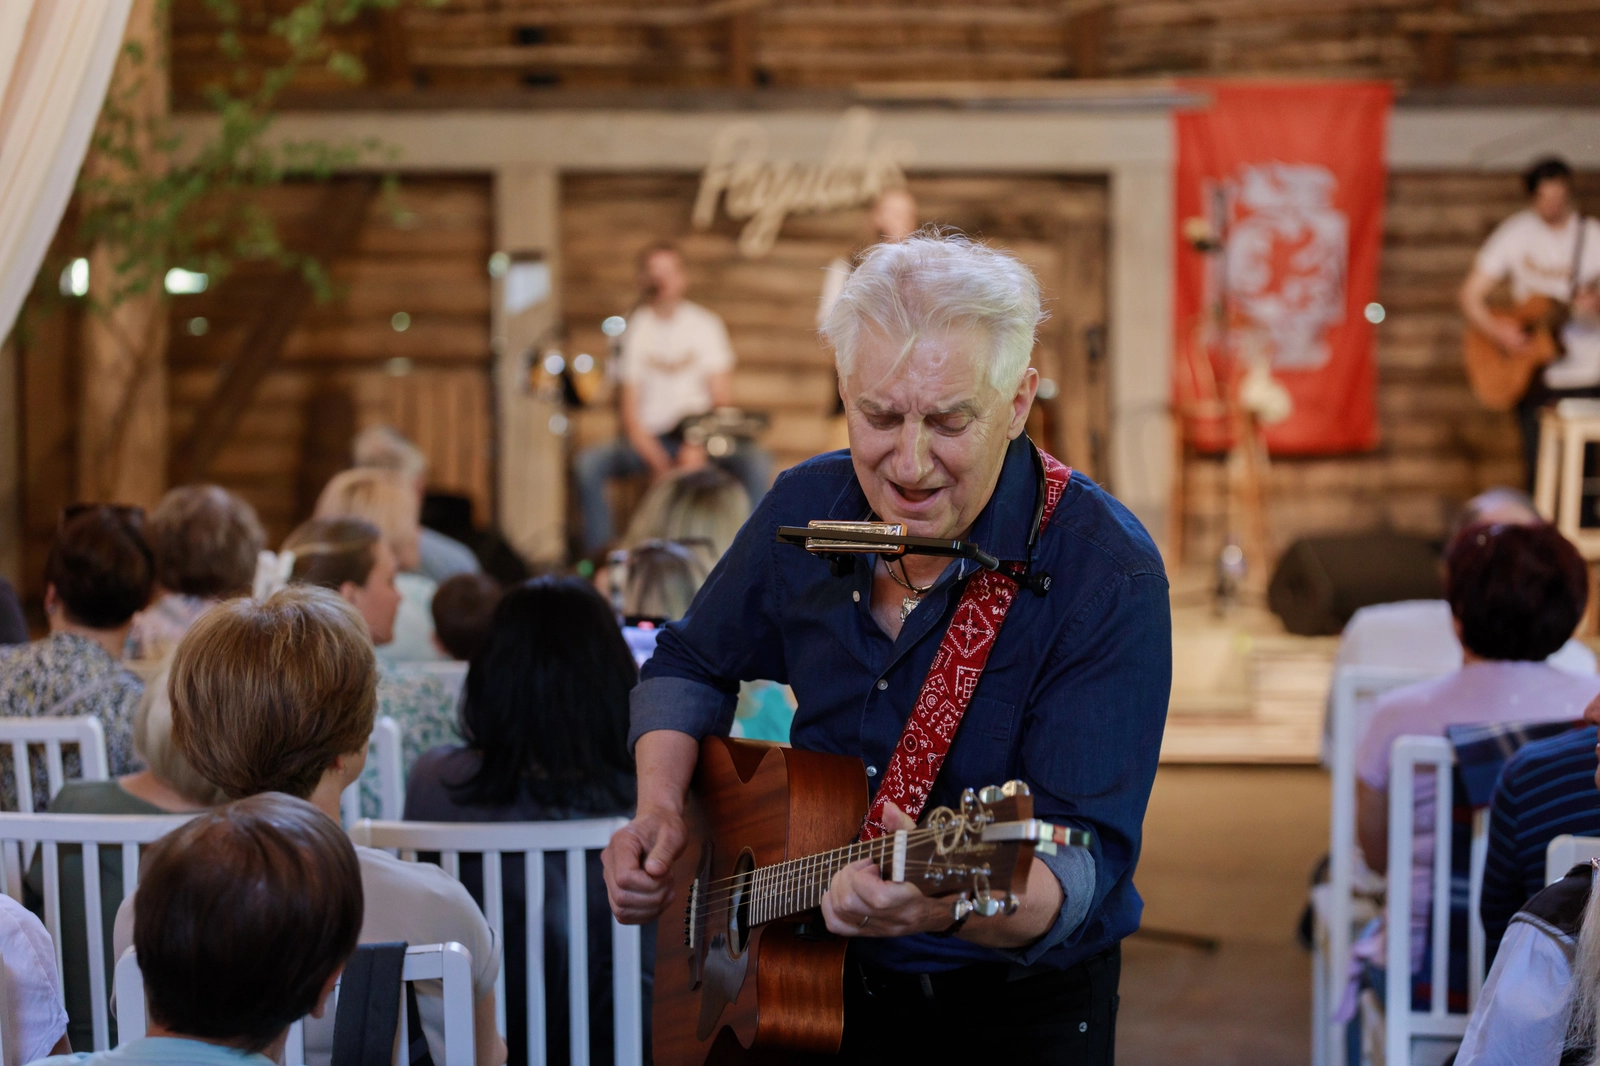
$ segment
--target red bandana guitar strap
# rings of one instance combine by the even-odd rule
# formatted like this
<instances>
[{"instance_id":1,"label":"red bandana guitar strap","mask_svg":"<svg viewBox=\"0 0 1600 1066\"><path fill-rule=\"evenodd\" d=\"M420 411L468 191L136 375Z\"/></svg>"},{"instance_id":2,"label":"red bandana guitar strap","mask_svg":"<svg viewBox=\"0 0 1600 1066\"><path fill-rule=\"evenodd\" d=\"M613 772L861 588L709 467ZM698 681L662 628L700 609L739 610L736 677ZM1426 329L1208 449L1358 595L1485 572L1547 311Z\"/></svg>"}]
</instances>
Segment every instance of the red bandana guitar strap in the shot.
<instances>
[{"instance_id":1,"label":"red bandana guitar strap","mask_svg":"<svg viewBox=\"0 0 1600 1066\"><path fill-rule=\"evenodd\" d=\"M989 657L1001 626L1019 588L1014 575L1003 568L997 571L980 570L969 580L940 645L863 826L861 840L872 839L889 833L882 821L885 804L891 801L914 820L920 816ZM1041 450L1047 490L1040 522L1040 534L1048 525L1070 479L1071 469Z\"/></svg>"}]
</instances>

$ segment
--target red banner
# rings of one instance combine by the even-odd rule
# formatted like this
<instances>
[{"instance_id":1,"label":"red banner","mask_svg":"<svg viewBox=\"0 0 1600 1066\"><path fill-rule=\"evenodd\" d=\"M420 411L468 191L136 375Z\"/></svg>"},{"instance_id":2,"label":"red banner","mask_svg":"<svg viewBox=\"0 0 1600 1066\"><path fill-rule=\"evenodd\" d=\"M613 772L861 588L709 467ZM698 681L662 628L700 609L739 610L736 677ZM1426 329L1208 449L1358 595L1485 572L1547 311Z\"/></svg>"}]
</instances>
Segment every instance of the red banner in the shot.
<instances>
[{"instance_id":1,"label":"red banner","mask_svg":"<svg viewBox=\"0 0 1600 1066\"><path fill-rule=\"evenodd\" d=\"M1190 441L1203 449L1225 449L1231 441L1235 398L1260 416L1267 447L1275 454L1325 454L1372 449L1378 442L1373 322L1383 315L1374 303L1385 193L1384 150L1392 90L1385 82L1183 82L1181 88L1209 98L1210 106L1177 114L1175 344L1174 398Z\"/></svg>"}]
</instances>

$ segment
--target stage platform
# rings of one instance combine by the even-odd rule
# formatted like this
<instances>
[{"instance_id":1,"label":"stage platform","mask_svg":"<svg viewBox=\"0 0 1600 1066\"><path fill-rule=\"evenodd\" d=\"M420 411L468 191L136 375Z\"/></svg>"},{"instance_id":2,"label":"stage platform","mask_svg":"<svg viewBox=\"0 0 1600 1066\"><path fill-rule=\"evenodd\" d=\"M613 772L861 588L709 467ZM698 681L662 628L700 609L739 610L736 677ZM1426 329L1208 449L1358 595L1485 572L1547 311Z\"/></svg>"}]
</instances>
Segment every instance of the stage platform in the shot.
<instances>
[{"instance_id":1,"label":"stage platform","mask_svg":"<svg viewBox=\"0 0 1600 1066\"><path fill-rule=\"evenodd\" d=\"M1222 616L1215 611L1207 572L1182 572L1173 583L1173 687L1160 759L1166 763L1312 764L1318 757L1325 702L1338 643L1338 637L1301 637L1286 633L1280 621L1265 608L1261 594L1249 595Z\"/></svg>"}]
</instances>

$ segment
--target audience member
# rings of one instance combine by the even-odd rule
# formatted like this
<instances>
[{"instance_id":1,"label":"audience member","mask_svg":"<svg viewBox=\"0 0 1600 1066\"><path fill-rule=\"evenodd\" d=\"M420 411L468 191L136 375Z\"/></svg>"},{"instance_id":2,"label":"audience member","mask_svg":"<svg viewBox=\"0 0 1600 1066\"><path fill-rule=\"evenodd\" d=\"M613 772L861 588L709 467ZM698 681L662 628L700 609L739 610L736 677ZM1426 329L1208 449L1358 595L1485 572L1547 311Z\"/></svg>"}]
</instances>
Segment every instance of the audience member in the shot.
<instances>
[{"instance_id":1,"label":"audience member","mask_svg":"<svg viewBox=\"0 0 1600 1066\"><path fill-rule=\"evenodd\" d=\"M0 576L0 646L22 644L28 641L29 633L25 615L15 588L8 579Z\"/></svg>"},{"instance_id":2,"label":"audience member","mask_svg":"<svg viewBox=\"0 0 1600 1066\"><path fill-rule=\"evenodd\" d=\"M146 689L135 718L133 740L134 753L145 763L145 769L108 781L68 781L51 804L51 812L65 814L153 815L197 812L227 801L218 788L195 771L178 751L171 737L171 709L168 694L170 662ZM62 845L59 858L61 911L58 928L64 971L69 1034L76 1047L92 1047L93 1031L81 850L77 845ZM123 890L123 859L121 846L100 847L99 860L105 974L114 971L112 944L114 920ZM43 915L44 885L42 864L37 854L27 876L28 904L35 913ZM116 1042L116 1019L111 1019L111 1039Z\"/></svg>"},{"instance_id":3,"label":"audience member","mask_svg":"<svg viewBox=\"0 0 1600 1066\"><path fill-rule=\"evenodd\" d=\"M310 802L328 818L327 831L337 834L341 792L361 774L376 709L377 666L359 613L336 595L318 588L288 588L262 601L234 599L204 614L181 643L173 663L170 690L175 744L196 769L233 799L279 791ZM436 866L406 862L375 849L356 848L365 910L360 942L462 943L472 955L478 1066L500 1066L505 1049L496 1032L493 989L500 964L500 950L481 913L463 888ZM147 875L133 901L125 901L117 917L117 951L136 938L143 961L148 896L164 890ZM422 1021L434 1062L443 1062L442 1002L423 985L417 987ZM307 1026L308 1053L323 1061L330 1046L331 1026ZM287 937L261 949L265 957L296 954L280 947L295 940Z\"/></svg>"},{"instance_id":4,"label":"audience member","mask_svg":"<svg viewBox=\"0 0 1600 1066\"><path fill-rule=\"evenodd\" d=\"M1391 691L1379 700L1370 727L1357 748L1357 818L1360 843L1369 867L1381 873L1387 867L1389 755L1394 740L1403 735L1443 735L1448 725L1575 721L1600 690L1600 677L1576 677L1544 662L1571 635L1583 613L1588 593L1588 570L1576 550L1555 528L1547 525L1478 525L1458 532L1445 553L1447 597L1466 659L1462 667L1448 676ZM1431 864L1424 861L1413 864L1412 970L1422 963L1431 904ZM1432 854L1435 785L1430 776L1420 774L1415 787L1416 855Z\"/></svg>"},{"instance_id":5,"label":"audience member","mask_svg":"<svg viewBox=\"0 0 1600 1066\"><path fill-rule=\"evenodd\" d=\"M400 594L399 611L393 624L391 640L380 642L379 657L393 662L438 660L444 658L435 645L430 603L437 587L435 581L417 571L420 565L420 525L418 519L418 501L412 488L399 474L377 469L355 469L342 472L331 479L319 498L313 516L318 519L361 518L378 528L393 553L399 570L393 582Z\"/></svg>"},{"instance_id":6,"label":"audience member","mask_svg":"<svg viewBox=\"0 0 1600 1066\"><path fill-rule=\"evenodd\" d=\"M1529 743L1516 752L1503 768L1490 805L1487 854L1480 908L1486 943L1486 962L1493 962L1513 915L1545 886L1547 845L1558 835L1600 836L1600 799L1593 787L1600 768L1596 747L1600 739L1600 701L1591 702L1583 713L1588 727Z\"/></svg>"},{"instance_id":7,"label":"audience member","mask_svg":"<svg viewBox=\"0 0 1600 1066\"><path fill-rule=\"evenodd\" d=\"M134 616L126 648L128 659L154 661L165 659L200 613L220 600L249 593L259 554L266 544L265 534L253 508L243 499L215 485L188 485L169 490L150 514L147 531L155 563L155 598L151 605Z\"/></svg>"},{"instance_id":8,"label":"audience member","mask_svg":"<svg viewBox=\"0 0 1600 1066\"><path fill-rule=\"evenodd\" d=\"M50 635L36 642L0 650L0 715L16 717L98 717L105 732L110 773L130 774L138 763L132 749L133 719L144 685L119 662L133 615L147 603L152 586L154 563L143 533L143 513L134 508L92 506L70 512L58 530L46 564L45 606ZM35 805L42 809L49 794L43 758L34 758L30 774ZM0 775L0 789L6 809L17 810L17 790L9 760ZM66 767L68 777L82 776L77 753L69 750Z\"/></svg>"},{"instance_id":9,"label":"audience member","mask_svg":"<svg viewBox=\"0 0 1600 1066\"><path fill-rule=\"evenodd\" d=\"M397 430L387 425L376 425L363 431L353 440L352 449L355 467L394 471L408 480L414 487L418 502L419 514L426 487L427 460L424 452ZM419 533L419 572L440 584L457 574L481 572L480 562L469 546L426 526L421 526Z\"/></svg>"},{"instance_id":10,"label":"audience member","mask_svg":"<svg viewBox=\"0 0 1600 1066\"><path fill-rule=\"evenodd\" d=\"M50 1055L71 1054L71 1043L67 1034L68 1024L55 964L55 949L49 934L41 920L7 895L0 894L0 978L4 983L4 1016L0 1018L4 1039L3 1066L22 1066Z\"/></svg>"},{"instance_id":11,"label":"audience member","mask_svg":"<svg viewBox=\"0 0 1600 1066\"><path fill-rule=\"evenodd\" d=\"M147 1066L264 1066L281 1058L290 1024L308 1015L321 1018L342 969L372 919L372 910L385 904L366 887L367 867L339 827L305 799L271 793L251 796L197 818L168 834L147 851L139 888L125 906L132 924L131 938L143 977L147 1023L145 1035L113 1050L45 1060L51 1066L85 1062ZM281 655L284 634L263 634Z\"/></svg>"},{"instance_id":12,"label":"audience member","mask_svg":"<svg viewBox=\"0 0 1600 1066\"><path fill-rule=\"evenodd\" d=\"M282 549L296 555L288 578L291 584L320 586L336 593L359 612L374 645L381 646L391 640L401 596L395 586L396 562L388 544L374 524L356 519L309 521L290 534ZM406 669L379 658L377 691L378 713L394 718L400 729L403 770L407 774L421 754L439 745L458 741L456 710L460 691L437 675ZM361 778L362 814L373 817L380 815L378 770L375 761L368 764Z\"/></svg>"},{"instance_id":13,"label":"audience member","mask_svg":"<svg viewBox=\"0 0 1600 1066\"><path fill-rule=\"evenodd\" d=\"M674 472L652 486L637 508L622 541L623 546L630 549L644 542L665 540L704 545L708 567L720 559L751 512L750 497L745 488L730 474L714 465L693 470Z\"/></svg>"},{"instance_id":14,"label":"audience member","mask_svg":"<svg viewBox=\"0 0 1600 1066\"><path fill-rule=\"evenodd\" d=\"M635 803L635 777L627 743L629 694L637 673L608 604L589 584L576 579L539 578L507 592L497 608L490 640L469 668L461 716L462 746L436 748L419 760L409 782L405 815L408 820L461 822L544 821L629 814ZM546 1018L567 1017L567 951L588 951L591 1062L611 1061L611 982L609 914L598 851L588 854L588 945L567 944L566 867L562 854L546 855L544 910ZM512 862L503 874L508 1003L526 1002L524 870ZM528 1060L524 1012L508 1012L507 1038L512 1063ZM551 1024L546 1031L547 1062L569 1060L568 1028ZM482 860L463 861L463 882L482 897Z\"/></svg>"},{"instance_id":15,"label":"audience member","mask_svg":"<svg viewBox=\"0 0 1600 1066\"><path fill-rule=\"evenodd\" d=\"M431 607L435 630L435 638L441 648L454 660L470 661L486 643L489 637L495 611L503 592L498 582L483 573L459 573L441 583L433 599Z\"/></svg>"}]
</instances>

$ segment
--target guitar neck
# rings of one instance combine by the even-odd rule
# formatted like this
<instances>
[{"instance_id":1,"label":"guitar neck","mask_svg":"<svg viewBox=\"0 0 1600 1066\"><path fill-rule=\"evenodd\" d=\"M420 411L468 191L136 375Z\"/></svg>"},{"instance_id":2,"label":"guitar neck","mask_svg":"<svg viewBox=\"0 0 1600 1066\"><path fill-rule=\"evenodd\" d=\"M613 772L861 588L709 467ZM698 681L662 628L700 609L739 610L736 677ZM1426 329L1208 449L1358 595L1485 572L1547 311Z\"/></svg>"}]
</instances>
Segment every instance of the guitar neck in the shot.
<instances>
[{"instance_id":1,"label":"guitar neck","mask_svg":"<svg viewBox=\"0 0 1600 1066\"><path fill-rule=\"evenodd\" d=\"M750 924L757 925L792 917L818 907L835 874L852 863L869 859L878 866L881 874L892 873L897 848L903 867L905 852L905 833L886 836L801 858L754 869L749 872L748 893Z\"/></svg>"}]
</instances>

